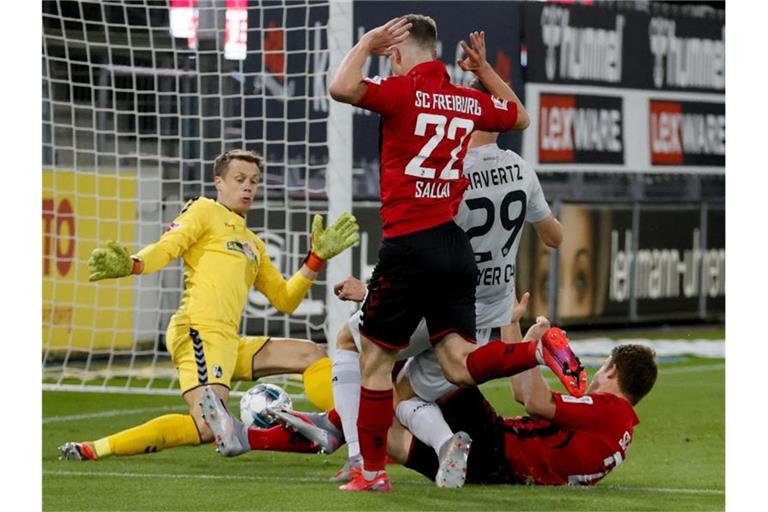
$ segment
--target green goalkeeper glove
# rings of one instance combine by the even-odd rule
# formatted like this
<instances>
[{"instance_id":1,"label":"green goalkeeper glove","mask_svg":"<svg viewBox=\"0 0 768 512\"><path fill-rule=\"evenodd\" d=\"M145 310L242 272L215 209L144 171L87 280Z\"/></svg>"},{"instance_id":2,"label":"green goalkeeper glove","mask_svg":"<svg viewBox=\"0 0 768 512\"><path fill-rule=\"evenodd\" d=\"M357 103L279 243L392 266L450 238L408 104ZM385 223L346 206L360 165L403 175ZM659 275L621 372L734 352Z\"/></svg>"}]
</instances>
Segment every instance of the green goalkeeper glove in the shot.
<instances>
[{"instance_id":1,"label":"green goalkeeper glove","mask_svg":"<svg viewBox=\"0 0 768 512\"><path fill-rule=\"evenodd\" d=\"M314 215L312 226L312 252L319 258L323 260L330 259L353 245L359 241L359 227L354 216L350 213L343 213L337 220L325 229L323 227L323 217L320 215Z\"/></svg>"},{"instance_id":2,"label":"green goalkeeper glove","mask_svg":"<svg viewBox=\"0 0 768 512\"><path fill-rule=\"evenodd\" d=\"M132 273L134 262L126 248L113 241L106 243L106 248L96 248L92 252L88 262L90 274L89 279L91 282L109 278L117 278L126 276Z\"/></svg>"}]
</instances>

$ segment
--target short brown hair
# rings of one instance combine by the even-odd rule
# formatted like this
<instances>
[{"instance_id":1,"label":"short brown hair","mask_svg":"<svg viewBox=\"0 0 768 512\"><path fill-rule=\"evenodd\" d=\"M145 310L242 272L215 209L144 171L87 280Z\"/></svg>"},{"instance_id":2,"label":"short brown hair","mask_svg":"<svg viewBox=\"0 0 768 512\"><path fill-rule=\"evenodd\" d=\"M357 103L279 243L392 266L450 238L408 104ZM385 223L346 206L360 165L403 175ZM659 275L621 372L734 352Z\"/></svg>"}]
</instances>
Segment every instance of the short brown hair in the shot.
<instances>
[{"instance_id":1,"label":"short brown hair","mask_svg":"<svg viewBox=\"0 0 768 512\"><path fill-rule=\"evenodd\" d=\"M637 403L651 390L655 383L658 371L655 359L655 351L651 348L643 345L633 344L626 344L615 347L611 352L610 365L615 366L618 372L618 382L621 390L627 397L633 405Z\"/></svg>"},{"instance_id":2,"label":"short brown hair","mask_svg":"<svg viewBox=\"0 0 768 512\"><path fill-rule=\"evenodd\" d=\"M419 46L425 49L436 51L437 43L437 33L436 22L431 17L424 15L411 13L403 16L412 26L409 30L409 37Z\"/></svg>"},{"instance_id":3,"label":"short brown hair","mask_svg":"<svg viewBox=\"0 0 768 512\"><path fill-rule=\"evenodd\" d=\"M214 176L222 176L228 168L230 162L236 159L245 161L256 164L260 172L263 172L265 162L264 158L254 151L239 149L234 149L221 154L214 159Z\"/></svg>"}]
</instances>

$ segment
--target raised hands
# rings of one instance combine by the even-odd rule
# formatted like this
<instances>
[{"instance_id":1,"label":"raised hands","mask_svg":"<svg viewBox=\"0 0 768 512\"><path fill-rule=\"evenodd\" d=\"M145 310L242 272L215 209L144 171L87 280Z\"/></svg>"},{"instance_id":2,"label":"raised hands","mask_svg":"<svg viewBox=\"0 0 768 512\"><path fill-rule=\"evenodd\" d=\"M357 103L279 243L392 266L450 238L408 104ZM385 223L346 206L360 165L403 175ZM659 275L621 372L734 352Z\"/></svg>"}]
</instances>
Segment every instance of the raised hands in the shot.
<instances>
[{"instance_id":1,"label":"raised hands","mask_svg":"<svg viewBox=\"0 0 768 512\"><path fill-rule=\"evenodd\" d=\"M315 215L313 219L312 228L312 252L323 260L330 259L353 245L359 241L359 227L354 216L346 211L334 222L326 228L323 227L323 219L321 215Z\"/></svg>"},{"instance_id":2,"label":"raised hands","mask_svg":"<svg viewBox=\"0 0 768 512\"><path fill-rule=\"evenodd\" d=\"M457 60L457 63L462 70L466 72L471 72L475 73L488 64L486 58L486 54L485 35L484 31L474 31L469 35L471 46L464 41L460 41L461 46L466 55L464 59Z\"/></svg>"},{"instance_id":3,"label":"raised hands","mask_svg":"<svg viewBox=\"0 0 768 512\"><path fill-rule=\"evenodd\" d=\"M393 47L405 41L409 34L409 29L413 26L404 18L394 18L383 25L369 31L361 37L360 42L364 44L369 53L379 55L389 55Z\"/></svg>"}]
</instances>

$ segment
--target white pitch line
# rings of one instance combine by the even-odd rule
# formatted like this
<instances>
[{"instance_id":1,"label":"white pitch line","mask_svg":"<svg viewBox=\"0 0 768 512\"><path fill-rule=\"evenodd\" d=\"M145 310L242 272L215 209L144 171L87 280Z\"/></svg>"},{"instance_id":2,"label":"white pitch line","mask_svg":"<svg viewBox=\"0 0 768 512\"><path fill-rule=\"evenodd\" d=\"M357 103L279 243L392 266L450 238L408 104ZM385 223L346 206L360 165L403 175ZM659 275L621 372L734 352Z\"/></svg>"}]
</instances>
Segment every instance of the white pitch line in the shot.
<instances>
[{"instance_id":1,"label":"white pitch line","mask_svg":"<svg viewBox=\"0 0 768 512\"><path fill-rule=\"evenodd\" d=\"M124 416L157 412L169 411L186 412L186 410L179 406L159 406L146 408L110 410L106 411L73 415L44 417L41 422L45 424L86 420L88 419ZM724 364L713 364L711 365L705 365L675 368L660 370L660 375L667 375L713 371L726 369ZM510 386L507 380L501 380L482 385L481 389L494 389ZM546 373L545 378L553 382L556 380L552 375Z\"/></svg>"},{"instance_id":2,"label":"white pitch line","mask_svg":"<svg viewBox=\"0 0 768 512\"><path fill-rule=\"evenodd\" d=\"M183 409L179 406L158 406L156 407L111 410L91 413L86 413L74 415L58 416L53 416L43 417L42 422L44 424L63 422L78 421L96 418L102 418L120 416L168 411L181 411L186 412L186 409Z\"/></svg>"},{"instance_id":3,"label":"white pitch line","mask_svg":"<svg viewBox=\"0 0 768 512\"><path fill-rule=\"evenodd\" d=\"M150 478L218 480L266 481L306 483L328 483L327 478L311 477L261 476L253 475L249 476L233 475L148 473L106 472L71 471L59 470L43 470L43 475L68 476L109 477L132 478ZM615 486L602 486L598 485L595 489L610 489L619 491L636 492L703 494L725 495L725 490L708 489L637 487ZM397 479L397 481L406 484L433 486L432 482L425 480ZM484 492L502 491L505 486L484 486Z\"/></svg>"},{"instance_id":4,"label":"white pitch line","mask_svg":"<svg viewBox=\"0 0 768 512\"><path fill-rule=\"evenodd\" d=\"M691 373L699 373L703 372L725 370L725 364L710 364L708 365L702 365L686 367L663 369L659 370L659 375L669 375ZM508 379L498 379L481 385L480 389L493 389L508 388L510 384ZM553 374L547 368L544 374L544 379L551 383L555 383L558 381Z\"/></svg>"},{"instance_id":5,"label":"white pitch line","mask_svg":"<svg viewBox=\"0 0 768 512\"><path fill-rule=\"evenodd\" d=\"M696 373L710 371L716 371L723 370L726 368L725 364L713 364L707 365L685 367L673 368L659 370L659 375L671 375L675 374Z\"/></svg>"},{"instance_id":6,"label":"white pitch line","mask_svg":"<svg viewBox=\"0 0 768 512\"><path fill-rule=\"evenodd\" d=\"M647 492L670 493L700 494L717 495L725 495L725 491L718 489L697 489L675 488L640 488L621 486L598 486L598 488L622 491L638 491Z\"/></svg>"}]
</instances>

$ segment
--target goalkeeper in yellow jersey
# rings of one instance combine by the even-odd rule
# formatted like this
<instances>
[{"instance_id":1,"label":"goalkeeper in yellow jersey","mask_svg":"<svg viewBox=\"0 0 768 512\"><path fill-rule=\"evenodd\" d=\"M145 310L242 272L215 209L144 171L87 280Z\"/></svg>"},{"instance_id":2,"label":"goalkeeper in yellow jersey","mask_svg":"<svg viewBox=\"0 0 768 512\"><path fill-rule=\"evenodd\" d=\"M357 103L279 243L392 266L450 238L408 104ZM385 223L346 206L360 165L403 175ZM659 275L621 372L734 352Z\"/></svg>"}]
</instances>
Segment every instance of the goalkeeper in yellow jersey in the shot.
<instances>
[{"instance_id":1,"label":"goalkeeper in yellow jersey","mask_svg":"<svg viewBox=\"0 0 768 512\"><path fill-rule=\"evenodd\" d=\"M181 392L190 414L166 414L140 425L92 442L69 442L59 447L61 458L79 460L96 459L111 455L126 455L155 452L166 448L207 443L213 440L213 434L202 416L200 404L204 389L210 389L226 404L232 380L253 380L267 375L304 372L306 396L317 406L324 409L332 406L329 361L322 347L306 340L238 336L239 325L249 290L254 287L265 295L275 308L285 313L293 312L305 296L325 261L355 244L359 239L359 228L352 214L345 213L325 229L321 215L315 215L312 225L312 249L304 265L287 281L270 261L263 241L246 227L245 216L256 193L264 165L264 159L252 151L232 150L217 157L214 163L214 182L217 192L216 201L202 197L189 201L159 241L132 255L115 241L94 250L89 260L90 281L157 272L178 256L184 259L185 288L178 311L173 315L167 329L166 344L179 376Z\"/></svg>"}]
</instances>

